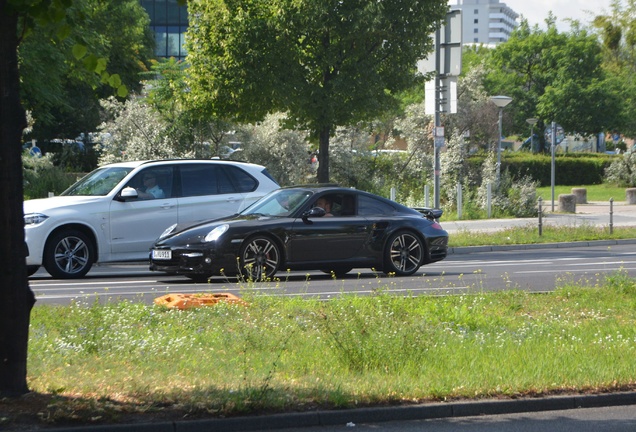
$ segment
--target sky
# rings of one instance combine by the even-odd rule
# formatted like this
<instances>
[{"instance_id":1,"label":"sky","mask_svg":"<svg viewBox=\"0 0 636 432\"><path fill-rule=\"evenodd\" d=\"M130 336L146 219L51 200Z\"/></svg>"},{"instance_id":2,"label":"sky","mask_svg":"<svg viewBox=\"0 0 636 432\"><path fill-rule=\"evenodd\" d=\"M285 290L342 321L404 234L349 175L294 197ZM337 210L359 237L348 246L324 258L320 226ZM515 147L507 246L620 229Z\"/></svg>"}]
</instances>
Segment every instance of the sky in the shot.
<instances>
[{"instance_id":1,"label":"sky","mask_svg":"<svg viewBox=\"0 0 636 432\"><path fill-rule=\"evenodd\" d=\"M590 23L595 15L606 13L609 14L611 0L500 0L519 14L524 16L528 21L531 26L538 23L541 28L545 28L545 20L550 10L557 18L557 27L560 32L569 30L570 26L564 19L570 18L579 20L582 24L586 25Z\"/></svg>"}]
</instances>

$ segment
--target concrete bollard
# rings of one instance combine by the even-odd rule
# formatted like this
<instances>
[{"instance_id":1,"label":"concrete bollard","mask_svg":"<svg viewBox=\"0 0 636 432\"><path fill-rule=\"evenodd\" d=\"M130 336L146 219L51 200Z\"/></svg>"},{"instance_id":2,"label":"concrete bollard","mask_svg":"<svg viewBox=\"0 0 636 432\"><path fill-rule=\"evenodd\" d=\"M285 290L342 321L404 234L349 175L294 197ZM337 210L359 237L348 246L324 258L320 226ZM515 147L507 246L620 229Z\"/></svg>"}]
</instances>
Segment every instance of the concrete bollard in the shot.
<instances>
[{"instance_id":1,"label":"concrete bollard","mask_svg":"<svg viewBox=\"0 0 636 432\"><path fill-rule=\"evenodd\" d=\"M587 192L586 188L571 188L571 193L576 196L576 204L587 204Z\"/></svg>"},{"instance_id":2,"label":"concrete bollard","mask_svg":"<svg viewBox=\"0 0 636 432\"><path fill-rule=\"evenodd\" d=\"M560 194L558 197L558 211L565 213L576 213L576 195L572 194Z\"/></svg>"},{"instance_id":3,"label":"concrete bollard","mask_svg":"<svg viewBox=\"0 0 636 432\"><path fill-rule=\"evenodd\" d=\"M626 189L626 203L630 205L636 204L636 188L630 188Z\"/></svg>"}]
</instances>

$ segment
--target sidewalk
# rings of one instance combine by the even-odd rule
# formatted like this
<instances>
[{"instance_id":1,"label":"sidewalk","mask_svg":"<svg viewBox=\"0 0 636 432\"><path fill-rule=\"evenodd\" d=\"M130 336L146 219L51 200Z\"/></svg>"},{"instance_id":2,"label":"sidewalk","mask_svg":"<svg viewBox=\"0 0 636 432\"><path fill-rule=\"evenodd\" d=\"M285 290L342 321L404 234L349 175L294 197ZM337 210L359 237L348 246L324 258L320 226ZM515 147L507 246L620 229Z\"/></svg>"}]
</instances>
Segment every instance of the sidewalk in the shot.
<instances>
[{"instance_id":1,"label":"sidewalk","mask_svg":"<svg viewBox=\"0 0 636 432\"><path fill-rule=\"evenodd\" d=\"M543 226L569 226L573 227L586 225L602 227L609 227L611 222L613 227L636 226L636 205L629 205L622 201L615 201L612 206L607 202L589 202L585 204L576 204L576 213L558 213L558 202L555 202L553 213L551 201L545 201L543 207L543 213L542 222ZM539 228L539 217L529 218L503 219L469 220L463 220L445 221L443 215L440 221L443 228L450 233L465 231L491 232L510 228L531 226Z\"/></svg>"}]
</instances>

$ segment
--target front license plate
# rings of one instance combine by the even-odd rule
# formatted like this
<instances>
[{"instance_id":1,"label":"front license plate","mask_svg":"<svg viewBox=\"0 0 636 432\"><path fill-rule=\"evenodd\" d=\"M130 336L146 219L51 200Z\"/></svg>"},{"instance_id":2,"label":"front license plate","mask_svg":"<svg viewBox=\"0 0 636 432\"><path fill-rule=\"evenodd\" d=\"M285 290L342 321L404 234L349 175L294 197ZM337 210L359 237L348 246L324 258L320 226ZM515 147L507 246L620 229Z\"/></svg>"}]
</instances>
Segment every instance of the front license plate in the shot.
<instances>
[{"instance_id":1,"label":"front license plate","mask_svg":"<svg viewBox=\"0 0 636 432\"><path fill-rule=\"evenodd\" d=\"M153 250L152 253L152 258L158 260L170 260L171 258L171 250Z\"/></svg>"}]
</instances>

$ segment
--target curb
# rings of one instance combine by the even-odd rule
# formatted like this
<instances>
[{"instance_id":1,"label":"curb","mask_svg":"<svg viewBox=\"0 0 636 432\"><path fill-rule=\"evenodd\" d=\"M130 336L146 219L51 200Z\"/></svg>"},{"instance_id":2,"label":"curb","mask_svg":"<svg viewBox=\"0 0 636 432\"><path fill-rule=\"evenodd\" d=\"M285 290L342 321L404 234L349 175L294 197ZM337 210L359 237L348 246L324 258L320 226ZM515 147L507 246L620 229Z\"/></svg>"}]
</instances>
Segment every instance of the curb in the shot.
<instances>
[{"instance_id":1,"label":"curb","mask_svg":"<svg viewBox=\"0 0 636 432\"><path fill-rule=\"evenodd\" d=\"M402 421L505 414L629 405L636 405L636 392L620 392L605 394L556 396L550 396L543 398L532 398L516 399L429 403L410 406L403 406L323 411L216 419L138 424L127 424L46 429L49 432L78 432L82 431L101 432L203 432L211 431L226 432L269 430L292 428L331 426L361 423L379 423L393 421Z\"/></svg>"},{"instance_id":2,"label":"curb","mask_svg":"<svg viewBox=\"0 0 636 432\"><path fill-rule=\"evenodd\" d=\"M561 248L587 247L596 246L609 246L627 244L636 244L636 239L620 239L616 240L608 240L586 241L573 242L555 243L541 243L527 244L505 245L477 246L453 247L448 249L448 254L466 254L484 252L519 250L529 250L538 249Z\"/></svg>"}]
</instances>

